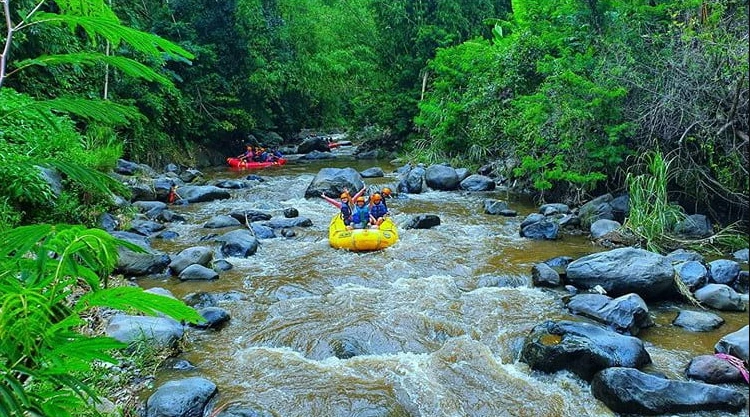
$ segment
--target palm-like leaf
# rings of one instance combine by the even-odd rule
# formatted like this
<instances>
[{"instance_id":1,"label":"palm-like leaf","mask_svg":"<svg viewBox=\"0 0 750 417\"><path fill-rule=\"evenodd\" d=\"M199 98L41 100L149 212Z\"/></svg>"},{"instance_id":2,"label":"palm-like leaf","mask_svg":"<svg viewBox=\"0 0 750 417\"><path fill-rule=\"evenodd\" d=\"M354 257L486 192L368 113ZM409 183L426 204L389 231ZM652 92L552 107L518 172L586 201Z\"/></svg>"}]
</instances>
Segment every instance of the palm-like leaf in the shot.
<instances>
[{"instance_id":1,"label":"palm-like leaf","mask_svg":"<svg viewBox=\"0 0 750 417\"><path fill-rule=\"evenodd\" d=\"M99 306L128 310L136 309L149 314L164 313L177 319L195 322L202 320L198 313L178 300L144 292L140 287L101 288L101 278L113 271L117 258L117 246L125 246L139 251L137 246L117 239L102 230L68 225L37 225L23 227L0 233L0 292L0 371L0 415L21 417L29 414L49 416L69 416L83 408L90 408L96 393L76 375L90 370L93 361L115 361L108 352L126 345L107 337L87 337L75 331L84 323L81 316L88 309ZM82 278L91 289L73 305L69 304L70 297L80 284Z\"/></svg>"},{"instance_id":2,"label":"palm-like leaf","mask_svg":"<svg viewBox=\"0 0 750 417\"><path fill-rule=\"evenodd\" d=\"M81 27L94 42L97 36L101 36L115 46L126 43L136 52L142 53L154 58L167 57L178 60L190 59L194 57L191 53L179 46L158 36L123 26L115 19L74 15L67 15L37 12L29 22L62 25L66 25L72 28Z\"/></svg>"},{"instance_id":3,"label":"palm-like leaf","mask_svg":"<svg viewBox=\"0 0 750 417\"><path fill-rule=\"evenodd\" d=\"M136 78L140 78L150 81L155 81L169 87L171 83L169 79L158 73L151 68L135 60L121 56L110 55L94 52L76 53L52 55L45 55L35 58L15 62L15 72L29 66L45 66L66 64L79 65L87 65L91 66L104 63L118 69L127 75Z\"/></svg>"}]
</instances>

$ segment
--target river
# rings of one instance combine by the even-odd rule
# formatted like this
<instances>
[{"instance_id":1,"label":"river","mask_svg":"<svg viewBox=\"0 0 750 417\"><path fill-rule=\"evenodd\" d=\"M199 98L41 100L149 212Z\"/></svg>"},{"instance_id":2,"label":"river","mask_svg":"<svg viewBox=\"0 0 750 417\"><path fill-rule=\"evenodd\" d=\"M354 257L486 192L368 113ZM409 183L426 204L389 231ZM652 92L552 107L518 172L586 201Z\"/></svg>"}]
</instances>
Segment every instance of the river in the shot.
<instances>
[{"instance_id":1,"label":"river","mask_svg":"<svg viewBox=\"0 0 750 417\"><path fill-rule=\"evenodd\" d=\"M338 210L321 199L303 199L305 190L321 167L352 167L360 171L378 165L386 171L386 178L366 179L367 185L395 184L394 167L383 161L342 160L306 163L292 162L283 167L254 172L219 169L204 171L208 179L238 179L255 172L265 179L244 190L232 190L232 199L174 208L188 219L188 223L168 225L179 237L171 241L154 240L153 247L174 255L184 248L202 245L199 238L218 231L201 227L210 217L241 209L257 208L281 217L285 207L293 207L313 221L313 227L296 229L296 237L262 240L257 254L247 258L227 258L235 267L213 282L183 282L168 276L139 279L140 286L166 288L179 298L193 292L237 292L240 298L218 304L232 314L230 324L218 331L190 331L184 357L198 368L193 372L161 371L156 386L170 379L201 375L219 385L219 404L236 401L282 417L309 416L333 417L544 416L615 416L591 395L588 384L568 373L546 374L530 371L526 365L517 361L524 335L535 325L547 319L575 319L562 308L561 291L529 287L532 264L560 255L576 257L602 250L583 237L565 236L557 241L532 241L519 237L519 224L527 214L538 211L529 201L505 193L429 192L388 201L396 223L402 225L415 214L438 214L442 225L429 230L399 230L401 240L390 248L374 253L356 253L331 249L327 241L328 222ZM712 353L717 339L748 324L747 313L718 312L727 322L716 331L692 334L669 324L683 305L664 303L650 305L657 325L640 333L654 362L648 369L684 380L684 369L693 356ZM482 214L484 198L504 199L520 216L512 218ZM732 416L736 414L702 412L695 416Z\"/></svg>"}]
</instances>

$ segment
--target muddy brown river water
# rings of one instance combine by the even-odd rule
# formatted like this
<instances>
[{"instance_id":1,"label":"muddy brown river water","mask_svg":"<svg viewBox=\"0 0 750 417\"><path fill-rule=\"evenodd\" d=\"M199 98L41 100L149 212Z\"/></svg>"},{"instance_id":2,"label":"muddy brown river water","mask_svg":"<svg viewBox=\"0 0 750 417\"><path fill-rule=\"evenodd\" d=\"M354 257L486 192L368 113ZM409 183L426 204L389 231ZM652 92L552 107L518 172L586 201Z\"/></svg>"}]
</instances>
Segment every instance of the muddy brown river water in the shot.
<instances>
[{"instance_id":1,"label":"muddy brown river water","mask_svg":"<svg viewBox=\"0 0 750 417\"><path fill-rule=\"evenodd\" d=\"M239 179L255 172L265 179L244 190L232 190L232 199L174 208L188 219L188 223L168 225L179 237L171 241L154 240L153 247L173 255L187 247L202 245L199 238L218 231L201 227L211 217L239 209L261 209L280 217L287 206L312 220L313 227L296 229L296 237L262 240L257 254L247 258L227 258L235 267L213 282L182 282L170 276L143 278L137 282L144 287L164 287L180 298L191 293L237 291L242 298L218 304L232 314L230 324L218 331L189 331L187 350L182 356L198 368L191 372L163 371L158 375L156 386L171 379L200 375L218 384L220 393L219 403L239 402L281 417L310 416L332 417L547 416L615 416L591 395L588 384L569 373L545 374L533 372L517 360L525 333L545 319L580 319L567 314L560 300L564 292L530 287L531 265L559 255L576 257L602 250L583 237L567 237L551 242L532 241L519 237L519 224L527 214L538 211L532 203L505 193L428 192L388 202L396 223L402 225L415 214L438 214L442 225L428 230L399 230L400 240L394 246L374 253L354 253L330 248L327 241L327 226L336 209L321 199L303 199L305 190L321 167L352 167L360 171L378 165L386 171L386 178L366 179L368 185L396 184L395 168L384 161L346 160L308 163L293 162L282 168L254 172L220 169L204 171L208 179ZM654 362L648 369L684 380L684 369L693 356L712 353L717 339L748 324L747 313L716 312L727 322L716 331L694 334L670 325L680 308L692 307L673 302L648 305L657 325L640 333ZM484 215L482 202L486 198L504 199L520 216L513 218ZM740 414L700 412L691 416L735 416L747 414L747 407Z\"/></svg>"}]
</instances>

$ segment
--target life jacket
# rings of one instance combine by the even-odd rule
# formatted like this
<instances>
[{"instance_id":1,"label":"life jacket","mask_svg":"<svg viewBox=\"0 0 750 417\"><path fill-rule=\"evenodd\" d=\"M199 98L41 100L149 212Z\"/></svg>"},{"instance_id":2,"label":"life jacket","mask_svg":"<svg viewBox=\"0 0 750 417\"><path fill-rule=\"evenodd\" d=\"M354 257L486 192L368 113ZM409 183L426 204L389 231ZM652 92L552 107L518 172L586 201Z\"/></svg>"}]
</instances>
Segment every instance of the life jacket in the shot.
<instances>
[{"instance_id":1,"label":"life jacket","mask_svg":"<svg viewBox=\"0 0 750 417\"><path fill-rule=\"evenodd\" d=\"M370 213L373 217L377 219L386 215L387 209L386 207L381 200L381 202L373 204L371 208L370 209Z\"/></svg>"},{"instance_id":2,"label":"life jacket","mask_svg":"<svg viewBox=\"0 0 750 417\"><path fill-rule=\"evenodd\" d=\"M363 225L367 224L369 220L369 211L366 205L361 207L355 206L353 210L352 221L353 223Z\"/></svg>"},{"instance_id":3,"label":"life jacket","mask_svg":"<svg viewBox=\"0 0 750 417\"><path fill-rule=\"evenodd\" d=\"M340 208L342 217L343 217L344 222L347 226L352 220L352 211L349 205L347 204L342 203Z\"/></svg>"}]
</instances>

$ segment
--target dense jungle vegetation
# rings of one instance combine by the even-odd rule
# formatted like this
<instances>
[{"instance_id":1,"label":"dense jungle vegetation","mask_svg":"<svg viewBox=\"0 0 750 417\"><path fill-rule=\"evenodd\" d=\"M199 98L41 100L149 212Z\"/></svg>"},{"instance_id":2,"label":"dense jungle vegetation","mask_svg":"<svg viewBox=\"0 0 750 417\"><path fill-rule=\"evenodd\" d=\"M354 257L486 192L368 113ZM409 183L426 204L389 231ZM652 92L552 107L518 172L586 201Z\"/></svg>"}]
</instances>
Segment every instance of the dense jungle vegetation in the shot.
<instances>
[{"instance_id":1,"label":"dense jungle vegetation","mask_svg":"<svg viewBox=\"0 0 750 417\"><path fill-rule=\"evenodd\" d=\"M593 0L516 1L230 0L221 2L144 0L138 2L79 0L50 1L4 0L8 29L4 42L0 119L1 168L5 180L0 186L0 226L27 223L48 217L75 222L89 222L100 209L69 210L94 199L84 183L68 188L51 205L50 188L27 163L45 158L103 170L121 156L156 165L167 161L200 166L202 150L239 147L251 134L264 142L291 140L302 128L367 130L375 146L401 152L413 161L447 161L474 167L496 160L511 168L506 175L523 179L541 198L575 200L598 191L622 189L627 167L638 166L638 155L656 150L671 160L670 187L677 201L722 220L748 217L748 2L731 0L629 1ZM153 50L94 22L105 17L134 32L154 34L175 43L171 48L154 42Z\"/></svg>"},{"instance_id":2,"label":"dense jungle vegetation","mask_svg":"<svg viewBox=\"0 0 750 417\"><path fill-rule=\"evenodd\" d=\"M659 183L660 201L671 211L670 199L720 220L748 219L748 2L735 0L554 0L539 2L512 0L236 0L216 1L182 0L0 0L0 241L0 307L0 415L66 415L91 405L87 397L96 395L86 377L94 360L113 361L107 352L122 346L107 339L84 337L78 331L88 311L102 306L168 313L183 320L198 320L194 311L129 288L108 288L106 278L114 266L117 245L127 245L98 230L58 223L95 225L100 213L116 209L114 194L127 196L127 189L107 175L119 157L152 164L171 162L199 166L204 151L239 146L252 135L262 142L292 141L301 128L368 132L369 145L394 150L410 161L454 163L474 167L493 161L543 198L579 199L604 190L624 190L642 162L660 161Z\"/></svg>"}]
</instances>

